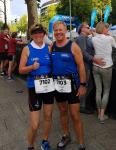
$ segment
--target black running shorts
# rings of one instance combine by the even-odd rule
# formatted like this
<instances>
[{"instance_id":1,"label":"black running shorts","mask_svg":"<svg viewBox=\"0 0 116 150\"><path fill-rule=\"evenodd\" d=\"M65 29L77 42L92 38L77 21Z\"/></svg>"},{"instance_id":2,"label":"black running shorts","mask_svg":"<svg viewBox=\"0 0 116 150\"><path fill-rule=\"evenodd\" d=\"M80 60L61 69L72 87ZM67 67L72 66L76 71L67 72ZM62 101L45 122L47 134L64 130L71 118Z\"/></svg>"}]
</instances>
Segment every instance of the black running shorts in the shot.
<instances>
[{"instance_id":1,"label":"black running shorts","mask_svg":"<svg viewBox=\"0 0 116 150\"><path fill-rule=\"evenodd\" d=\"M3 61L7 59L7 53L6 52L2 52L1 54L0 52L0 61Z\"/></svg>"},{"instance_id":2,"label":"black running shorts","mask_svg":"<svg viewBox=\"0 0 116 150\"><path fill-rule=\"evenodd\" d=\"M14 55L8 55L8 60L11 61L15 61L16 60L16 56Z\"/></svg>"},{"instance_id":3,"label":"black running shorts","mask_svg":"<svg viewBox=\"0 0 116 150\"><path fill-rule=\"evenodd\" d=\"M44 93L40 94L36 94L35 92L35 88L29 88L28 91L28 97L29 107L30 111L37 111L41 109L42 105L42 103L45 104L53 104L54 102L54 92Z\"/></svg>"},{"instance_id":4,"label":"black running shorts","mask_svg":"<svg viewBox=\"0 0 116 150\"><path fill-rule=\"evenodd\" d=\"M56 91L55 92L54 96L55 94L55 98L58 103L67 102L69 103L67 104L73 104L80 103L79 97L77 96L76 95L78 91L78 89L75 84L72 78L71 80L71 84L72 92L70 93L60 93Z\"/></svg>"}]
</instances>

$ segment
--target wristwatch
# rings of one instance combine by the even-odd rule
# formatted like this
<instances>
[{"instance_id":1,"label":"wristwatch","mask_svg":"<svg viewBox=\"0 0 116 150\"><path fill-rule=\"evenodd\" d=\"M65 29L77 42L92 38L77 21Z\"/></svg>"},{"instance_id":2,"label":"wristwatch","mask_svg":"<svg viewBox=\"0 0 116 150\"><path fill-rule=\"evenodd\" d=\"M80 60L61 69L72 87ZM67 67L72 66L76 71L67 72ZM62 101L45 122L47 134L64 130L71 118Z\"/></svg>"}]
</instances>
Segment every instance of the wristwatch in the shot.
<instances>
[{"instance_id":1,"label":"wristwatch","mask_svg":"<svg viewBox=\"0 0 116 150\"><path fill-rule=\"evenodd\" d=\"M87 85L87 83L85 82L80 82L80 86L86 87Z\"/></svg>"}]
</instances>

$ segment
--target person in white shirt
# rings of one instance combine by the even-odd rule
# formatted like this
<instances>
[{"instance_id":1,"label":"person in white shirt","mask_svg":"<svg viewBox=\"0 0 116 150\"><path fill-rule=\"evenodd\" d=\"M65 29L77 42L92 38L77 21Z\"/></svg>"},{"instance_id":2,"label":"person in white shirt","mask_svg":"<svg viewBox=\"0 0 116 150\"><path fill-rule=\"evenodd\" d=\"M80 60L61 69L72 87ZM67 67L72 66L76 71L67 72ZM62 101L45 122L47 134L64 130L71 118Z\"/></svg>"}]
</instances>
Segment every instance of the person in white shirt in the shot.
<instances>
[{"instance_id":1,"label":"person in white shirt","mask_svg":"<svg viewBox=\"0 0 116 150\"><path fill-rule=\"evenodd\" d=\"M92 39L93 46L95 50L95 54L94 57L97 58L102 58L104 62L104 64L102 65L96 64L94 61L93 66L93 74L95 82L96 88L96 101L98 112L98 118L99 118L101 123L104 123L104 121L107 117L105 115L105 111L107 106L109 95L111 85L112 75L112 68L113 64L112 57L112 47L116 47L116 43L114 39L109 35L107 35L108 31L107 25L104 23L103 22L99 22L96 27L96 34Z\"/></svg>"},{"instance_id":2,"label":"person in white shirt","mask_svg":"<svg viewBox=\"0 0 116 150\"><path fill-rule=\"evenodd\" d=\"M52 41L49 39L47 34L45 34L44 39L43 39L45 43L49 45L49 46L52 45Z\"/></svg>"}]
</instances>

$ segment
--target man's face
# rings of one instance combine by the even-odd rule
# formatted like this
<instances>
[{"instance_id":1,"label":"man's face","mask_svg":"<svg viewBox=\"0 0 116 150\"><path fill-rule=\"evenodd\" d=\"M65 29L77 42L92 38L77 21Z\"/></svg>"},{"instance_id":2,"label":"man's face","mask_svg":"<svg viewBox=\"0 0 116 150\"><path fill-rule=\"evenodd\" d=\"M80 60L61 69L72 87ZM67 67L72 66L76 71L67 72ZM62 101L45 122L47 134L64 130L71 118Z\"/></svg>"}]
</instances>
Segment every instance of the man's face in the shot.
<instances>
[{"instance_id":1,"label":"man's face","mask_svg":"<svg viewBox=\"0 0 116 150\"><path fill-rule=\"evenodd\" d=\"M58 24L54 26L54 36L57 41L63 41L65 39L66 27L62 24Z\"/></svg>"},{"instance_id":2,"label":"man's face","mask_svg":"<svg viewBox=\"0 0 116 150\"><path fill-rule=\"evenodd\" d=\"M90 28L89 25L84 25L82 28L82 32L83 32L87 35L91 34Z\"/></svg>"}]
</instances>

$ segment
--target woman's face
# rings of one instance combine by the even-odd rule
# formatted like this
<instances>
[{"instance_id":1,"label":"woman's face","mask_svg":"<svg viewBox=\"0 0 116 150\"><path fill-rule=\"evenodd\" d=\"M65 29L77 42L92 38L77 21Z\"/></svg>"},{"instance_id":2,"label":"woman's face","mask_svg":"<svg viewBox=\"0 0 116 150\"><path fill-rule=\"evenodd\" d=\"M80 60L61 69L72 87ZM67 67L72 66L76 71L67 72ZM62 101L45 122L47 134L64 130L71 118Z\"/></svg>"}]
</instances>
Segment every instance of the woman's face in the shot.
<instances>
[{"instance_id":1,"label":"woman's face","mask_svg":"<svg viewBox=\"0 0 116 150\"><path fill-rule=\"evenodd\" d=\"M6 35L10 34L9 33L9 30L7 29L6 29L2 32Z\"/></svg>"},{"instance_id":2,"label":"woman's face","mask_svg":"<svg viewBox=\"0 0 116 150\"><path fill-rule=\"evenodd\" d=\"M108 32L108 28L104 27L103 32L103 34L107 34Z\"/></svg>"},{"instance_id":3,"label":"woman's face","mask_svg":"<svg viewBox=\"0 0 116 150\"><path fill-rule=\"evenodd\" d=\"M42 33L36 33L31 35L31 37L34 41L35 43L39 43L38 44L43 42L44 35L43 31Z\"/></svg>"}]
</instances>

